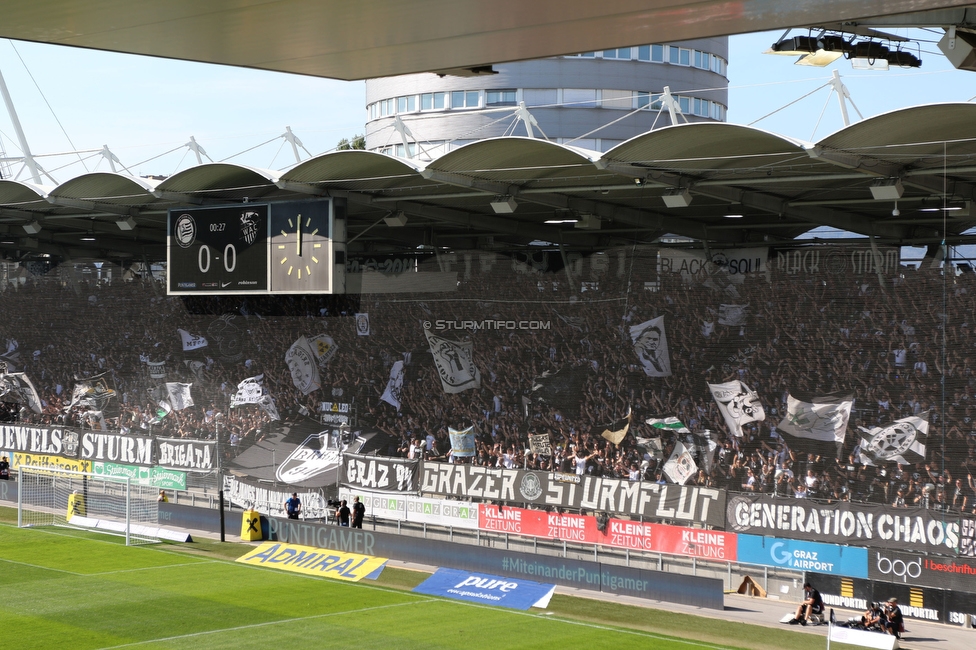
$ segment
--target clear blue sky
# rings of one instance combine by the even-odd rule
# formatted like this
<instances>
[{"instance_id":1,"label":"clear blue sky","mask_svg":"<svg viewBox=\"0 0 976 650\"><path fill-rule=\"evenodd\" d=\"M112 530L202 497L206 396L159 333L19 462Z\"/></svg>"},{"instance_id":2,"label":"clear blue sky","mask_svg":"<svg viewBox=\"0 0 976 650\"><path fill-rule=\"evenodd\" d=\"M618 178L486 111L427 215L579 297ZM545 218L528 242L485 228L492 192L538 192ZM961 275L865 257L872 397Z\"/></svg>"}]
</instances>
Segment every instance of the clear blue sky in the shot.
<instances>
[{"instance_id":1,"label":"clear blue sky","mask_svg":"<svg viewBox=\"0 0 976 650\"><path fill-rule=\"evenodd\" d=\"M184 149L159 157L164 152L182 146L193 135L213 160L223 160L282 134L288 125L314 155L332 149L341 138L363 132L365 119L364 83L346 82L20 42L0 41L0 64L34 155L76 149L95 149L107 144L134 174L171 174L192 164L192 156ZM955 71L932 43L922 44L922 69L859 73L843 59L824 69L793 65L793 58L761 54L782 32L731 37L729 122L747 124L794 101L828 82L833 69L838 69L858 109L866 117L917 104L945 101L969 101L976 93L976 73ZM817 140L842 127L836 97L831 97L818 128L817 123L830 91L826 88L754 125L760 128L804 140ZM277 169L294 162L290 148L280 139L230 159L241 164ZM20 155L7 114L0 109L0 139L9 155ZM40 159L60 182L86 170L78 165L58 170L68 159ZM87 164L89 169L108 170L107 163L92 159ZM940 35L929 33L922 36L936 42Z\"/></svg>"}]
</instances>

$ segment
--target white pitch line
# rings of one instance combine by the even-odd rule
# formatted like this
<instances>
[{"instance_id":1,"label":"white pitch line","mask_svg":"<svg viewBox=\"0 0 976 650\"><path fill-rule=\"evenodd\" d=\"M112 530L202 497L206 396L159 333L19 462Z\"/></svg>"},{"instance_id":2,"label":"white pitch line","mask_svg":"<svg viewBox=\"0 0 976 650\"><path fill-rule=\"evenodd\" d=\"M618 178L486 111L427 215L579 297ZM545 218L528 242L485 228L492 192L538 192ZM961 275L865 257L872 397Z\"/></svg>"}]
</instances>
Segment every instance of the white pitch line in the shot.
<instances>
[{"instance_id":1,"label":"white pitch line","mask_svg":"<svg viewBox=\"0 0 976 650\"><path fill-rule=\"evenodd\" d=\"M402 603L328 613L303 617L284 619L259 623L205 631L141 641L101 648L100 650L112 650L149 644L173 641L177 640L265 627L288 624L311 620L320 619L336 616L344 616L399 607L435 602L435 599L424 599L406 603Z\"/></svg>"},{"instance_id":2,"label":"white pitch line","mask_svg":"<svg viewBox=\"0 0 976 650\"><path fill-rule=\"evenodd\" d=\"M0 561L23 566L40 569L82 577L91 574L85 574L57 568L17 561L5 558L0 558Z\"/></svg>"},{"instance_id":3,"label":"white pitch line","mask_svg":"<svg viewBox=\"0 0 976 650\"><path fill-rule=\"evenodd\" d=\"M216 560L198 560L198 561L175 564L144 567L108 571L84 574L77 575L102 576L125 573L132 572L171 568L187 566L196 566L206 564L216 563Z\"/></svg>"}]
</instances>

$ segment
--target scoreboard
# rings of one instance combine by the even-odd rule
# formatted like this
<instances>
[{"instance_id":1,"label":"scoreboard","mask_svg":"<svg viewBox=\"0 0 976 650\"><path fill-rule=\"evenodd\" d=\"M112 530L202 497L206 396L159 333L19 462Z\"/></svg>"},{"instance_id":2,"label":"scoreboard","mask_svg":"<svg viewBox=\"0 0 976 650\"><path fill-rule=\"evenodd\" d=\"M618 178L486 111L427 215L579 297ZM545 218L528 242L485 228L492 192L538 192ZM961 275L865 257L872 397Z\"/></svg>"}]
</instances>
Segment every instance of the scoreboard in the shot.
<instances>
[{"instance_id":1,"label":"scoreboard","mask_svg":"<svg viewBox=\"0 0 976 650\"><path fill-rule=\"evenodd\" d=\"M301 293L333 293L333 260L333 207L331 199L263 204L241 204L230 206L169 210L167 236L167 295L203 295Z\"/></svg>"}]
</instances>

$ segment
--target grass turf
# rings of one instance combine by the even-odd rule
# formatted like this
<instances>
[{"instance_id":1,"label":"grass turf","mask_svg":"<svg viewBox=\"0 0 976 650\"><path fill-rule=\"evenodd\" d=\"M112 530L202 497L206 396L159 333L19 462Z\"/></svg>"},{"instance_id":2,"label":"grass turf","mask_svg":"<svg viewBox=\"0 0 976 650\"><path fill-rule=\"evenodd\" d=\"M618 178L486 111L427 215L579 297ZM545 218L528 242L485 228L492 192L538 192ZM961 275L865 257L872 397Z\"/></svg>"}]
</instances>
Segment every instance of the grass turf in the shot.
<instances>
[{"instance_id":1,"label":"grass turf","mask_svg":"<svg viewBox=\"0 0 976 650\"><path fill-rule=\"evenodd\" d=\"M0 552L0 567L7 590L0 602L0 628L5 638L24 648L233 648L237 650L273 647L304 648L550 648L554 647L629 648L787 648L803 650L823 647L823 638L720 620L558 595L554 596L548 610L524 612L428 597L407 591L427 577L421 573L387 568L379 580L355 584L232 563L250 546L204 540L190 544L163 544L146 547L126 547L120 538L62 529L18 529L9 523L11 513L0 510Z\"/></svg>"}]
</instances>

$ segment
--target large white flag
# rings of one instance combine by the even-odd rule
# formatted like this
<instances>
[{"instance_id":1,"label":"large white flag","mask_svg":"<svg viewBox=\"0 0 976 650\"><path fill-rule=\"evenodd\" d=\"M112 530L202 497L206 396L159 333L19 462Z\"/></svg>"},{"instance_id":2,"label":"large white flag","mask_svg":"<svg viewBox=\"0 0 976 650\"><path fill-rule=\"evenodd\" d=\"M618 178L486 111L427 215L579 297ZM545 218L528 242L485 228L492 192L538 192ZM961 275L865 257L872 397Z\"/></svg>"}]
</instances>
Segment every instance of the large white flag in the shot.
<instances>
[{"instance_id":1,"label":"large white flag","mask_svg":"<svg viewBox=\"0 0 976 650\"><path fill-rule=\"evenodd\" d=\"M928 413L923 413L924 417L912 416L900 419L885 427L876 427L870 428L858 427L860 434L860 446L859 461L864 464L875 465L883 465L890 462L911 465L925 461L929 425L928 420Z\"/></svg>"},{"instance_id":2,"label":"large white flag","mask_svg":"<svg viewBox=\"0 0 976 650\"><path fill-rule=\"evenodd\" d=\"M35 388L25 373L21 372L0 375L0 401L19 403L28 407L36 413L41 413L42 409L41 401Z\"/></svg>"},{"instance_id":3,"label":"large white flag","mask_svg":"<svg viewBox=\"0 0 976 650\"><path fill-rule=\"evenodd\" d=\"M338 350L338 346L332 337L324 334L321 334L309 339L309 343L319 365L324 367L333 358Z\"/></svg>"},{"instance_id":4,"label":"large white flag","mask_svg":"<svg viewBox=\"0 0 976 650\"><path fill-rule=\"evenodd\" d=\"M202 348L208 346L208 340L202 336L193 334L183 329L177 329L182 341L183 351L190 351Z\"/></svg>"},{"instance_id":5,"label":"large white flag","mask_svg":"<svg viewBox=\"0 0 976 650\"><path fill-rule=\"evenodd\" d=\"M728 304L721 304L719 309L718 322L720 325L731 326L743 326L746 322L749 305Z\"/></svg>"},{"instance_id":6,"label":"large white flag","mask_svg":"<svg viewBox=\"0 0 976 650\"><path fill-rule=\"evenodd\" d=\"M683 484L697 473L698 468L690 451L681 441L676 441L674 449L668 460L663 467L663 471L668 478L673 482L679 484Z\"/></svg>"},{"instance_id":7,"label":"large white flag","mask_svg":"<svg viewBox=\"0 0 976 650\"><path fill-rule=\"evenodd\" d=\"M473 344L469 342L456 342L436 336L425 330L426 337L445 392L451 394L459 393L470 388L479 388L481 376L473 361Z\"/></svg>"},{"instance_id":8,"label":"large white flag","mask_svg":"<svg viewBox=\"0 0 976 650\"><path fill-rule=\"evenodd\" d=\"M666 335L664 325L664 316L659 317L630 327L629 332L634 346L634 350L640 360L646 375L652 377L666 377L672 375Z\"/></svg>"},{"instance_id":9,"label":"large white flag","mask_svg":"<svg viewBox=\"0 0 976 650\"><path fill-rule=\"evenodd\" d=\"M295 387L305 395L307 395L320 387L320 380L316 358L306 337L302 336L292 344L286 353L285 360L290 370Z\"/></svg>"},{"instance_id":10,"label":"large white flag","mask_svg":"<svg viewBox=\"0 0 976 650\"><path fill-rule=\"evenodd\" d=\"M259 404L264 395L263 378L263 373L254 377L247 378L238 384L238 390L231 398L231 408L246 404Z\"/></svg>"},{"instance_id":11,"label":"large white flag","mask_svg":"<svg viewBox=\"0 0 976 650\"><path fill-rule=\"evenodd\" d=\"M778 426L779 431L785 434L783 438L793 451L801 453L811 453L833 457L837 456L844 442L847 426L853 405L853 396L849 394L830 394L814 397L795 398L791 393L788 397L786 414Z\"/></svg>"},{"instance_id":12,"label":"large white flag","mask_svg":"<svg viewBox=\"0 0 976 650\"><path fill-rule=\"evenodd\" d=\"M396 361L392 367L387 385L380 399L392 405L399 411L401 410L401 404L402 388L404 376L404 361Z\"/></svg>"},{"instance_id":13,"label":"large white flag","mask_svg":"<svg viewBox=\"0 0 976 650\"><path fill-rule=\"evenodd\" d=\"M166 382L165 387L169 397L169 402L174 410L178 411L190 406L194 405L190 390L192 384L188 383Z\"/></svg>"},{"instance_id":14,"label":"large white flag","mask_svg":"<svg viewBox=\"0 0 976 650\"><path fill-rule=\"evenodd\" d=\"M715 384L707 383L710 391L730 431L735 436L740 438L743 434L742 425L752 422L765 420L765 413L757 394L738 379L730 382Z\"/></svg>"},{"instance_id":15,"label":"large white flag","mask_svg":"<svg viewBox=\"0 0 976 650\"><path fill-rule=\"evenodd\" d=\"M273 420L280 420L280 416L272 397L266 393L259 399L258 404L269 416Z\"/></svg>"}]
</instances>

